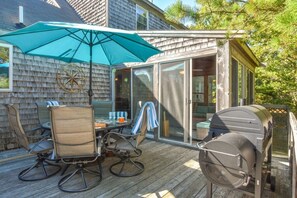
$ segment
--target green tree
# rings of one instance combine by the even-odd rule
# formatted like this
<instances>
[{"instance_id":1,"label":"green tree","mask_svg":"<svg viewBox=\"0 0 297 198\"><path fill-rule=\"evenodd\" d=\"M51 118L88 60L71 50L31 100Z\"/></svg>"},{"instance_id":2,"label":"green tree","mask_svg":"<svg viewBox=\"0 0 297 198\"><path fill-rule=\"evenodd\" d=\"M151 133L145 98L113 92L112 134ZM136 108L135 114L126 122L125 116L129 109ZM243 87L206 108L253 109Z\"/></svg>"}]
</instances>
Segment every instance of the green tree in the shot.
<instances>
[{"instance_id":1,"label":"green tree","mask_svg":"<svg viewBox=\"0 0 297 198\"><path fill-rule=\"evenodd\" d=\"M216 29L239 30L245 30L246 34L244 38L259 60L267 66L256 69L256 103L284 104L289 105L294 112L297 113L297 18L297 0L196 0L196 6L193 7L183 4L181 0L177 0L174 4L165 9L166 17L170 20L181 23L190 22L189 29Z\"/></svg>"},{"instance_id":2,"label":"green tree","mask_svg":"<svg viewBox=\"0 0 297 198\"><path fill-rule=\"evenodd\" d=\"M0 64L6 62L10 61L9 60L9 49L5 47L1 47L0 45Z\"/></svg>"}]
</instances>

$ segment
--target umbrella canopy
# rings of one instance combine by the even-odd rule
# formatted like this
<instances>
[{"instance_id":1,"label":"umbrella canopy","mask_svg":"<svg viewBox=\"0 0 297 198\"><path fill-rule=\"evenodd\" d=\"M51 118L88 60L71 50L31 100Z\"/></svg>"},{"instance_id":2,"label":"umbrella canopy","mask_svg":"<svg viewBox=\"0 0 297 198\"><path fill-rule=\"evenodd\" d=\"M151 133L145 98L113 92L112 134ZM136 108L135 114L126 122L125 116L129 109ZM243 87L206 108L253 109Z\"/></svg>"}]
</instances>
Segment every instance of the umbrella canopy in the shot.
<instances>
[{"instance_id":1,"label":"umbrella canopy","mask_svg":"<svg viewBox=\"0 0 297 198\"><path fill-rule=\"evenodd\" d=\"M85 62L90 64L89 95L89 102L91 105L92 99L92 63L95 63L105 65L114 65L127 62L145 62L149 57L162 52L144 40L137 34L122 30L103 27L84 24L67 23L59 22L37 22L37 23L22 29L2 35L0 36L0 40L6 41L20 48L24 54L43 56L52 58L68 62Z\"/></svg>"}]
</instances>

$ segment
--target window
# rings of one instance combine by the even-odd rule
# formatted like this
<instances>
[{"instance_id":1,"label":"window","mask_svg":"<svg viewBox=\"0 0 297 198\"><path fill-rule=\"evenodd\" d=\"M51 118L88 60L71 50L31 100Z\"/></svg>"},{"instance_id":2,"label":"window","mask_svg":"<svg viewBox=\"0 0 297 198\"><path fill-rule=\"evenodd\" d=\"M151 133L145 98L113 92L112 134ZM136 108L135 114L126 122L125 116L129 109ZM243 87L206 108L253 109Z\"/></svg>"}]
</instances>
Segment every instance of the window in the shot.
<instances>
[{"instance_id":1,"label":"window","mask_svg":"<svg viewBox=\"0 0 297 198\"><path fill-rule=\"evenodd\" d=\"M238 64L237 60L236 60L232 58L232 75L231 73L232 77L232 84L231 82L232 88L232 106L238 106L238 83L239 85L238 80Z\"/></svg>"},{"instance_id":2,"label":"window","mask_svg":"<svg viewBox=\"0 0 297 198\"><path fill-rule=\"evenodd\" d=\"M12 66L13 68L12 59L12 54L13 48L11 45L5 44L0 43L0 91L12 91L12 82L13 84L12 77Z\"/></svg>"},{"instance_id":3,"label":"window","mask_svg":"<svg viewBox=\"0 0 297 198\"><path fill-rule=\"evenodd\" d=\"M252 104L254 99L253 100L254 92L254 76L253 72L236 60L237 59L232 58L232 106L235 106Z\"/></svg>"},{"instance_id":4,"label":"window","mask_svg":"<svg viewBox=\"0 0 297 198\"><path fill-rule=\"evenodd\" d=\"M147 30L148 28L148 11L137 5L136 6L136 22L137 20L136 29L139 30Z\"/></svg>"}]
</instances>

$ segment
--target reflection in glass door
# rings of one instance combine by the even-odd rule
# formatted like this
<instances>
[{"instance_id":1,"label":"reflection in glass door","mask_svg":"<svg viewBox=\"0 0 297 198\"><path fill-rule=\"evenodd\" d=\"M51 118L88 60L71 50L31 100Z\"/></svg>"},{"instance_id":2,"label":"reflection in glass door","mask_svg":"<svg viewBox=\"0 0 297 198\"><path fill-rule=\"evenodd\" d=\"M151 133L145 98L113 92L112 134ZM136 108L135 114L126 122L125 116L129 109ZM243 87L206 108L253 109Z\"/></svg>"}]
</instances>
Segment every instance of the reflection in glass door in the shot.
<instances>
[{"instance_id":1,"label":"reflection in glass door","mask_svg":"<svg viewBox=\"0 0 297 198\"><path fill-rule=\"evenodd\" d=\"M144 102L149 101L154 101L153 86L153 66L147 66L149 67L145 67L133 69L132 80L133 80L132 91L132 99L133 117L136 115L137 107L138 102L140 101ZM149 134L151 134L154 132L148 131Z\"/></svg>"},{"instance_id":2,"label":"reflection in glass door","mask_svg":"<svg viewBox=\"0 0 297 198\"><path fill-rule=\"evenodd\" d=\"M184 116L185 116L185 80L185 64L184 60L179 62L167 63L160 65L160 137L166 139L183 142L188 142L188 134L186 133Z\"/></svg>"},{"instance_id":3,"label":"reflection in glass door","mask_svg":"<svg viewBox=\"0 0 297 198\"><path fill-rule=\"evenodd\" d=\"M202 140L207 136L209 128L210 122L211 117L212 117L216 110L216 56L208 56L204 57L196 58L192 60L192 137L194 141L198 141Z\"/></svg>"},{"instance_id":4,"label":"reflection in glass door","mask_svg":"<svg viewBox=\"0 0 297 198\"><path fill-rule=\"evenodd\" d=\"M131 87L130 82L131 84L131 69L127 68L129 69L125 69L117 70L115 73L115 80L114 78L115 84L115 111L124 111L128 112L128 118L131 118L130 110L131 110L130 104L131 102L131 97L130 93Z\"/></svg>"}]
</instances>

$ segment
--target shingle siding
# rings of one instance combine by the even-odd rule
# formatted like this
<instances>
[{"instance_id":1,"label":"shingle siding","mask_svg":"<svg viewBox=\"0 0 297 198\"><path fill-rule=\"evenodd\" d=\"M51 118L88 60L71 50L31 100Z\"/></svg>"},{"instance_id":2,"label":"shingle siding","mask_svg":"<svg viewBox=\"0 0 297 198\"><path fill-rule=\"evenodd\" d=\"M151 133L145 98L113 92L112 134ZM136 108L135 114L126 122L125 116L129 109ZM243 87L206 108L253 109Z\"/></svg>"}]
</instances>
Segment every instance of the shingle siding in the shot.
<instances>
[{"instance_id":1,"label":"shingle siding","mask_svg":"<svg viewBox=\"0 0 297 198\"><path fill-rule=\"evenodd\" d=\"M103 26L107 26L106 13L106 1L108 0L67 0L67 1L81 17L84 22L90 24L98 25Z\"/></svg>"},{"instance_id":2,"label":"shingle siding","mask_svg":"<svg viewBox=\"0 0 297 198\"><path fill-rule=\"evenodd\" d=\"M129 30L135 30L136 28L136 5L133 1L129 0L108 0L108 23L109 27L114 28Z\"/></svg>"},{"instance_id":3,"label":"shingle siding","mask_svg":"<svg viewBox=\"0 0 297 198\"><path fill-rule=\"evenodd\" d=\"M163 20L151 13L149 13L149 30L170 30L171 28L169 24L163 21Z\"/></svg>"},{"instance_id":4,"label":"shingle siding","mask_svg":"<svg viewBox=\"0 0 297 198\"><path fill-rule=\"evenodd\" d=\"M197 50L201 50L209 48L216 48L217 44L216 43L216 39L212 38L192 38L172 37L150 37L142 36L145 40L149 42L153 45L159 49L163 51L163 53L154 56L154 58L168 55L182 53L180 52L185 52L189 53L197 51Z\"/></svg>"},{"instance_id":5,"label":"shingle siding","mask_svg":"<svg viewBox=\"0 0 297 198\"><path fill-rule=\"evenodd\" d=\"M113 28L129 30L136 30L136 4L134 0L67 0L67 1L81 17L85 23L93 24L103 26L107 26ZM169 24L165 21L148 10L149 14L149 30L170 30L171 28Z\"/></svg>"},{"instance_id":6,"label":"shingle siding","mask_svg":"<svg viewBox=\"0 0 297 198\"><path fill-rule=\"evenodd\" d=\"M134 1L130 0L108 0L109 27L114 28L130 30L136 30L136 4ZM149 30L170 30L170 25L160 18L156 16L150 12L148 9L149 15L149 23L148 28L149 26Z\"/></svg>"}]
</instances>

